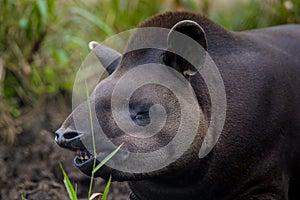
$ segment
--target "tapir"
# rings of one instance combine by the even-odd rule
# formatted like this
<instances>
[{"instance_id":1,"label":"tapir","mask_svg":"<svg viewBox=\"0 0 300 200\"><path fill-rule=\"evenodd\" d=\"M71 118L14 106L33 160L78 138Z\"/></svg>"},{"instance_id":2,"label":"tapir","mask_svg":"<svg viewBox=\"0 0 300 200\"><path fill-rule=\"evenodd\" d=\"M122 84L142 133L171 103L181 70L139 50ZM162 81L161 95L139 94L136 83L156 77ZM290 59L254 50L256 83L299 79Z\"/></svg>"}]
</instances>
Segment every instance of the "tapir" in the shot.
<instances>
[{"instance_id":1,"label":"tapir","mask_svg":"<svg viewBox=\"0 0 300 200\"><path fill-rule=\"evenodd\" d=\"M141 165L139 171L118 170L106 164L94 174L107 179L111 174L114 181L127 181L130 189L130 200L175 200L179 199L196 200L300 200L300 25L287 25L237 32L230 31L201 15L185 11L171 11L153 16L138 26L139 28L150 27L162 28L169 32L158 40L167 48L130 48L138 42L152 43L156 38L146 32L138 32L132 35L127 45L128 51L121 53L95 42L90 43L90 47L110 74L96 86L90 98L90 104L95 110L95 116L108 140L117 146L122 145L120 150L137 153L155 151L167 145L175 138L181 123L180 116L183 111L175 93L169 88L150 82L135 89L128 100L129 105L121 107L115 113L125 113L121 120L123 124L133 124L144 129L155 120L154 107L158 104L163 107L163 111L167 116L164 120L164 126L155 134L148 137L139 137L123 130L114 120L112 99L115 87L126 90L127 84L138 80L147 79L153 73L161 79L169 79L174 77L184 83L177 92L184 92L192 89L197 103L187 113L187 121L181 134L186 134L182 139L192 139L189 145L179 157L172 160L163 167L143 172L145 165ZM79 119L77 123L88 123L89 113L87 103L81 103L70 115L56 132L55 141L60 146L76 152L74 164L87 175L91 175L95 158L92 151L88 151L81 139L92 134L90 130L78 130L74 118L75 114ZM221 132L208 154L201 157L199 152L212 119L212 99L210 92L219 89L213 85L207 86L202 70L209 65L205 60L209 58L213 61L222 79L225 91L226 115ZM140 70L137 75L118 85L118 81L129 71L153 63L157 65L151 70ZM179 39L171 39L175 31L189 38L202 48L187 45ZM178 142L155 158L167 159L172 156ZM171 50L174 46L186 55L188 59ZM194 130L191 122L196 118L198 124ZM164 76L160 75L159 67L163 68ZM103 151L109 151L113 149L103 147ZM107 62L109 58L114 58L112 62ZM188 134L194 131L195 135Z\"/></svg>"}]
</instances>

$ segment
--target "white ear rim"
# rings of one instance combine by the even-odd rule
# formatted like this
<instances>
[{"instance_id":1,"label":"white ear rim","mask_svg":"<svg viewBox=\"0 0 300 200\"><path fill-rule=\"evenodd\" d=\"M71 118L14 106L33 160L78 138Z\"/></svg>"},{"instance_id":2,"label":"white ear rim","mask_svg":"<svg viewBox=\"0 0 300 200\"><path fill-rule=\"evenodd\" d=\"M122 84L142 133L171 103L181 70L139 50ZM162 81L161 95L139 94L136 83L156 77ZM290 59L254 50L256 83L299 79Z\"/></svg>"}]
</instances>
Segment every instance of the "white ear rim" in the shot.
<instances>
[{"instance_id":1,"label":"white ear rim","mask_svg":"<svg viewBox=\"0 0 300 200\"><path fill-rule=\"evenodd\" d=\"M202 27L196 22L192 20L182 20L178 22L170 29L170 30L168 34L168 38L167 36L168 39L171 33L172 35L172 31L176 31L176 29L180 28L180 27L188 25L192 25L198 27L200 31L201 30L204 34L204 31Z\"/></svg>"},{"instance_id":2,"label":"white ear rim","mask_svg":"<svg viewBox=\"0 0 300 200\"><path fill-rule=\"evenodd\" d=\"M99 45L100 45L98 42L94 41L90 41L88 44L89 49L92 50L98 46Z\"/></svg>"},{"instance_id":3,"label":"white ear rim","mask_svg":"<svg viewBox=\"0 0 300 200\"><path fill-rule=\"evenodd\" d=\"M180 27L188 25L192 25L196 26L204 32L203 28L196 22L192 20L183 20L178 22L170 29L173 30L177 28L181 28Z\"/></svg>"}]
</instances>

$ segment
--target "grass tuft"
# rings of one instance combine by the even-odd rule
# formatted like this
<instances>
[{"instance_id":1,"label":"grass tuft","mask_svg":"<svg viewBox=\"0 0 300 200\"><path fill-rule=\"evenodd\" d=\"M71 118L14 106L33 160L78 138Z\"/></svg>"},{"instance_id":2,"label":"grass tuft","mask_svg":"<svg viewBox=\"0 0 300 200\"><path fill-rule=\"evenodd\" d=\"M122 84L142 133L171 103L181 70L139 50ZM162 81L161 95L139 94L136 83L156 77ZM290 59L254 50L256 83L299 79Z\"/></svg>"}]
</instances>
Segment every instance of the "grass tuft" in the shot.
<instances>
[{"instance_id":1,"label":"grass tuft","mask_svg":"<svg viewBox=\"0 0 300 200\"><path fill-rule=\"evenodd\" d=\"M107 183L102 197L101 200L106 200L110 185L112 177L111 174Z\"/></svg>"},{"instance_id":2,"label":"grass tuft","mask_svg":"<svg viewBox=\"0 0 300 200\"><path fill-rule=\"evenodd\" d=\"M73 200L78 200L76 192L70 181L70 180L61 163L59 161L59 165L63 174L64 179L63 181L68 193L70 199Z\"/></svg>"}]
</instances>

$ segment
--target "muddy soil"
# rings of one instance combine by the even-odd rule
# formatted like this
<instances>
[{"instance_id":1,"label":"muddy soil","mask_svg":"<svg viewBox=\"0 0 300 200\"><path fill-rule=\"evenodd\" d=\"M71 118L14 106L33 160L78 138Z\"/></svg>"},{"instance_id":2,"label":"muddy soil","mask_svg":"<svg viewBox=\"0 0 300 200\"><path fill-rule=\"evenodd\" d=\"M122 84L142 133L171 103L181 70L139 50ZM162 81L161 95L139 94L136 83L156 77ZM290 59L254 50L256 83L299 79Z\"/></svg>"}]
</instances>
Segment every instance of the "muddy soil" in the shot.
<instances>
[{"instance_id":1,"label":"muddy soil","mask_svg":"<svg viewBox=\"0 0 300 200\"><path fill-rule=\"evenodd\" d=\"M5 199L14 200L21 199L21 195L28 200L69 200L67 192L63 184L63 177L58 164L61 161L72 183L77 185L77 192L80 199L87 199L88 190L90 179L73 166L74 153L60 148L54 143L54 130L58 128L64 117L69 113L70 109L64 106L66 101L60 99L61 103L57 103L57 99L46 102L46 106L38 108L34 115L28 118L24 123L24 131L19 135L13 145L6 144L2 139L0 142L0 200ZM128 188L126 183L115 182L111 184L108 200L124 200L128 199ZM93 192L103 192L106 182L99 178L95 180Z\"/></svg>"}]
</instances>

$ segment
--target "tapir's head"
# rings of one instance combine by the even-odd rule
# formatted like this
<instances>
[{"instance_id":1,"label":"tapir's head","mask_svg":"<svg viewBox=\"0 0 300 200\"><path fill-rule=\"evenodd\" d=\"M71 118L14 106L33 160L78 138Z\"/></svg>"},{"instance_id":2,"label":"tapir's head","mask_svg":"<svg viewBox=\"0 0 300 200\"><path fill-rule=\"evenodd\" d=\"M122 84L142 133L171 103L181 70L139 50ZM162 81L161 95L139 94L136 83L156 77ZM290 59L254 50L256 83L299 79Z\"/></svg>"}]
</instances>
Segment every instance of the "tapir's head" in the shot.
<instances>
[{"instance_id":1,"label":"tapir's head","mask_svg":"<svg viewBox=\"0 0 300 200\"><path fill-rule=\"evenodd\" d=\"M89 100L77 106L57 131L55 139L56 143L62 147L75 151L77 155L74 160L75 166L85 173L90 175L93 168L95 152L98 154L96 164L117 147L122 144L120 151L100 169L94 175L106 178L111 174L114 180L135 180L150 177L161 176L169 172L182 169L199 160L198 154L205 134L207 130L207 119L202 108L202 96L201 76L197 70L203 65L207 48L205 32L197 22L190 20L180 20L168 26L161 32L154 29L138 30L131 38L125 53L121 54L114 50L94 42L89 43L90 49L94 52L110 75L98 83L98 84L90 95ZM197 43L192 48L187 40ZM160 47L155 47L154 43L160 43ZM176 33L182 36L175 37ZM179 39L183 36L188 39ZM94 142L91 136L94 135Z\"/></svg>"}]
</instances>

